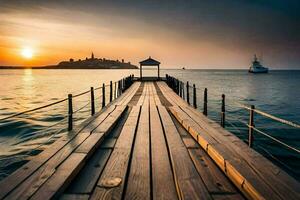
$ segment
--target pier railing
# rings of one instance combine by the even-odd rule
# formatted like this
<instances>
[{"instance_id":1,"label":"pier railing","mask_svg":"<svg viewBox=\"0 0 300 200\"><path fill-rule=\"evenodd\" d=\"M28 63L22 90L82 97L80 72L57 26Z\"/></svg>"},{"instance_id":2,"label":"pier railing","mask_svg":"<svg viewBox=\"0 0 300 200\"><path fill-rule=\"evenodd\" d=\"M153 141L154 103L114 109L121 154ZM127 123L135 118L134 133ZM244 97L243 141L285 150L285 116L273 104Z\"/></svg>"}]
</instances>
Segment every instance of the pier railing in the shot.
<instances>
[{"instance_id":1,"label":"pier railing","mask_svg":"<svg viewBox=\"0 0 300 200\"><path fill-rule=\"evenodd\" d=\"M101 110L116 99L132 85L134 80L134 74L114 82L111 81L107 84L103 84L98 87L91 87L90 89L77 94L68 94L66 98L60 99L41 106L26 110L4 117L0 119L0 130L6 133L14 130L23 133L19 136L13 135L13 137L19 137L16 144L19 145L27 141L37 139L39 142L33 142L35 145L29 146L24 143L24 148L18 148L15 154L9 154L0 157L1 164L0 168L1 168L0 178L9 175L5 173L6 167L15 162L22 162L28 156L34 155L41 150L43 145L48 144L55 140L60 134L72 130L75 122L80 122L81 120L85 120L87 115L93 116L96 112ZM34 127L24 125L20 125L20 122L23 121L32 120L32 119L40 121L42 124L45 119L50 120L46 122L51 125L38 125ZM42 140L38 140L43 136L47 136ZM56 109L57 113L52 114ZM53 112L48 112L50 108Z\"/></svg>"},{"instance_id":2,"label":"pier railing","mask_svg":"<svg viewBox=\"0 0 300 200\"><path fill-rule=\"evenodd\" d=\"M268 140L270 140L274 143L286 149L291 153L295 154L299 159L300 153L300 149L289 144L259 128L255 125L259 120L255 120L257 117L255 115L266 118L270 120L275 121L288 126L299 131L300 129L300 125L294 122L289 121L275 116L255 108L255 105L244 105L238 102L233 101L229 100L231 105L225 103L225 94L221 94L219 101L220 108L219 112L220 114L219 121L221 126L225 128L232 127L241 134L241 130L246 131L243 127L247 128L248 135L246 139L244 134L242 139L247 143L249 147L253 148L255 141L260 139L257 134L261 135L263 137ZM191 84L188 80L186 83L172 76L166 75L166 81L169 87L189 104L195 108L201 110L200 107L202 107L202 112L206 117L209 113L208 106L208 89L206 88L203 89L197 88L195 84ZM229 117L226 110L228 107L232 107L242 109L249 112L248 117L248 122L239 118L235 117ZM267 150L263 145L257 144L256 146L263 150L267 155L289 170L293 173L293 171L282 161L274 157L273 153ZM197 92L203 92L203 105L199 105L197 101L197 96L201 96ZM237 127L233 121L238 122L242 126Z\"/></svg>"}]
</instances>

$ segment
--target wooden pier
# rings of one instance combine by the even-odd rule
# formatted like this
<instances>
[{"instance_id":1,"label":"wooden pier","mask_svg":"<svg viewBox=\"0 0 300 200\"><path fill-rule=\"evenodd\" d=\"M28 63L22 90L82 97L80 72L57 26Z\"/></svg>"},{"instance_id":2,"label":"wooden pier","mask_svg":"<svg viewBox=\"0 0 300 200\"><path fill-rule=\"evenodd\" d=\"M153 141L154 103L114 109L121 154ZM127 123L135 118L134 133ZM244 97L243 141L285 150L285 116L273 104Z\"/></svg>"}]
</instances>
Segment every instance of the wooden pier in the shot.
<instances>
[{"instance_id":1,"label":"wooden pier","mask_svg":"<svg viewBox=\"0 0 300 200\"><path fill-rule=\"evenodd\" d=\"M55 198L66 199L197 199L269 199L273 200L286 199L300 199L300 187L299 183L235 136L185 102L163 81L135 81L123 94L79 126L74 128L0 183L0 199L51 199Z\"/></svg>"}]
</instances>

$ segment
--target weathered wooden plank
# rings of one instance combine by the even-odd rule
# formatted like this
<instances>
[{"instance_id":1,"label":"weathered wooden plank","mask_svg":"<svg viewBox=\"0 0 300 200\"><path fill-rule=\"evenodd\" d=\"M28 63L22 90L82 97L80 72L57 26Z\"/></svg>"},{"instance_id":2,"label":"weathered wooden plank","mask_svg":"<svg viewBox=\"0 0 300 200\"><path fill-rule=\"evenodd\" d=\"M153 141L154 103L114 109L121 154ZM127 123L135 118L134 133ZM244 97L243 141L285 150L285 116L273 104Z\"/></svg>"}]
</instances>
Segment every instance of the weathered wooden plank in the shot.
<instances>
[{"instance_id":1,"label":"weathered wooden plank","mask_svg":"<svg viewBox=\"0 0 300 200\"><path fill-rule=\"evenodd\" d=\"M150 98L152 98L154 102L155 105L162 105L157 93L156 89L153 82L151 82L150 85Z\"/></svg>"},{"instance_id":2,"label":"weathered wooden plank","mask_svg":"<svg viewBox=\"0 0 300 200\"><path fill-rule=\"evenodd\" d=\"M158 106L159 111L162 121L165 132L166 137L169 148L174 175L176 181L178 192L182 199L212 199L205 185L199 175L190 157L186 148L183 143L177 130L174 124L165 107Z\"/></svg>"},{"instance_id":3,"label":"weathered wooden plank","mask_svg":"<svg viewBox=\"0 0 300 200\"><path fill-rule=\"evenodd\" d=\"M113 149L117 140L116 138L108 138L104 140L100 148L105 149Z\"/></svg>"},{"instance_id":4,"label":"weathered wooden plank","mask_svg":"<svg viewBox=\"0 0 300 200\"><path fill-rule=\"evenodd\" d=\"M91 155L104 139L104 133L93 133L78 147L75 151L75 152L80 153L86 153L86 154L90 152Z\"/></svg>"},{"instance_id":5,"label":"weathered wooden plank","mask_svg":"<svg viewBox=\"0 0 300 200\"><path fill-rule=\"evenodd\" d=\"M178 119L187 119L183 122L185 123L185 128L190 132L192 136L197 134L197 140L200 145L206 150L209 155L214 161L226 174L233 182L247 197L252 198L263 198L263 195L270 199L278 199L278 197L272 190L268 185L264 184L263 180L259 177L247 163L237 154L220 141L219 142L215 140L203 129L197 125L193 121L193 119L188 120L187 114L175 107L170 108L170 110ZM234 167L236 168L232 167L232 163Z\"/></svg>"},{"instance_id":6,"label":"weathered wooden plank","mask_svg":"<svg viewBox=\"0 0 300 200\"><path fill-rule=\"evenodd\" d=\"M206 153L202 150L197 142L193 139L192 139L190 135L186 134L182 138L187 148L191 148L193 149L189 149L189 153L196 167L198 172L203 180L210 193L217 193L221 195L223 193L224 195L229 193L232 194L237 193L237 189L234 187L232 185L226 176L220 170ZM173 122L175 123L176 127L180 126L182 132L187 132L184 128L183 130L181 126L177 121ZM238 194L234 196L241 196L238 198L245 198Z\"/></svg>"},{"instance_id":7,"label":"weathered wooden plank","mask_svg":"<svg viewBox=\"0 0 300 200\"><path fill-rule=\"evenodd\" d=\"M136 82L126 92L117 99L108 107L95 114L94 116L86 120L80 125L70 132L69 131L68 135L61 138L51 145L44 151L38 155L32 158L32 160L23 166L8 177L0 182L0 186L1 190L0 195L0 200L4 197L11 191L18 186L28 177L32 174L59 151L67 144L68 144L71 139L76 136L79 132L86 131L86 132L91 131L104 120L107 116L111 112L115 109L115 105L120 104L125 104L128 100L127 98L131 99L132 95L133 96L140 84L140 83Z\"/></svg>"},{"instance_id":8,"label":"weathered wooden plank","mask_svg":"<svg viewBox=\"0 0 300 200\"><path fill-rule=\"evenodd\" d=\"M174 116L181 124L190 134L194 139L198 141L199 145L200 144L205 150L209 144L210 145L218 143L218 141L216 140L208 134L201 134L203 133L203 129L200 128L202 127L199 127L197 123L196 123L184 112L177 106L173 106L169 108L171 112Z\"/></svg>"},{"instance_id":9,"label":"weathered wooden plank","mask_svg":"<svg viewBox=\"0 0 300 200\"><path fill-rule=\"evenodd\" d=\"M143 105L144 102L146 98L146 96L148 92L149 88L149 84L148 83L144 83L144 88L141 96L140 97L140 98L136 105L141 105L139 106Z\"/></svg>"},{"instance_id":10,"label":"weathered wooden plank","mask_svg":"<svg viewBox=\"0 0 300 200\"><path fill-rule=\"evenodd\" d=\"M56 171L42 186L31 198L32 199L36 199L40 200L41 199L45 200L47 199L56 198L62 193L69 183L76 175L79 171L83 165L86 158L86 154L82 153L72 153L57 169Z\"/></svg>"},{"instance_id":11,"label":"weathered wooden plank","mask_svg":"<svg viewBox=\"0 0 300 200\"><path fill-rule=\"evenodd\" d=\"M41 185L49 178L54 174L56 173L55 170L55 166L53 167L50 161L50 166L48 163L44 164L48 166L43 167L34 174L29 179L29 181L26 180L20 187L16 189L16 193L15 190L8 198L18 195L25 197L26 196L31 196L39 187L39 185ZM92 154L95 149L100 143L103 139L103 137L104 133L100 133L98 134L93 134L89 137L86 140L86 137L84 138L85 140L79 147L76 151L77 152L86 153L87 155L88 156ZM71 144L66 146L66 151L61 150L62 152L59 151L57 154L60 156L61 153L64 157L62 158L68 157L77 145L81 144L77 142L75 146L73 143L69 143ZM121 114L121 109L125 109L123 105L118 109L114 109L112 113L110 114L114 117L107 116L104 120L105 121L109 120L112 121L111 118L115 119L116 120ZM76 137L82 136L80 135L85 135L89 136L90 134L89 132L85 134L81 133ZM30 184L31 180L35 180L35 184ZM56 165L60 164L56 162L59 160L55 160L57 161L51 161L57 163ZM111 127L107 127L108 130ZM68 147L71 146L72 148Z\"/></svg>"},{"instance_id":12,"label":"weathered wooden plank","mask_svg":"<svg viewBox=\"0 0 300 200\"><path fill-rule=\"evenodd\" d=\"M135 92L139 89L141 82L135 82L129 89L125 91L126 92L122 94L121 97L123 96L125 97L120 100L116 99L117 103L115 104L120 105L127 105L135 94L137 93Z\"/></svg>"},{"instance_id":13,"label":"weathered wooden plank","mask_svg":"<svg viewBox=\"0 0 300 200\"><path fill-rule=\"evenodd\" d=\"M78 135L57 153L45 164L41 167L32 175L23 182L4 199L26 199L32 196L39 188L42 185L56 172L56 168L69 156L70 156L73 151L91 134L89 133L82 133Z\"/></svg>"},{"instance_id":14,"label":"weathered wooden plank","mask_svg":"<svg viewBox=\"0 0 300 200\"><path fill-rule=\"evenodd\" d=\"M189 153L196 167L198 172L203 180L210 193L230 193L234 194L239 192L237 190L226 177L215 164L203 150L198 148L199 149L189 149Z\"/></svg>"},{"instance_id":15,"label":"weathered wooden plank","mask_svg":"<svg viewBox=\"0 0 300 200\"><path fill-rule=\"evenodd\" d=\"M125 106L117 106L117 108L105 119L103 123L102 123L92 132L91 136L78 147L78 149L76 149L76 152L81 153L85 153L91 156L94 151L100 144L104 139L104 135L108 134L110 132L117 122L126 108Z\"/></svg>"},{"instance_id":16,"label":"weathered wooden plank","mask_svg":"<svg viewBox=\"0 0 300 200\"><path fill-rule=\"evenodd\" d=\"M157 84L159 82L154 82L154 84L158 97L161 102L161 104L165 106L166 107L172 106L172 105L168 99L164 96L161 90Z\"/></svg>"},{"instance_id":17,"label":"weathered wooden plank","mask_svg":"<svg viewBox=\"0 0 300 200\"><path fill-rule=\"evenodd\" d=\"M173 105L177 105L177 102L174 100L177 98L175 98L171 95L170 94L174 93L172 89L167 86L168 87L163 87L165 86L163 82L157 82L157 85L162 92L162 93L166 98L169 102L170 103Z\"/></svg>"},{"instance_id":18,"label":"weathered wooden plank","mask_svg":"<svg viewBox=\"0 0 300 200\"><path fill-rule=\"evenodd\" d=\"M60 200L87 200L89 199L89 195L85 194L66 194L62 195L59 199Z\"/></svg>"},{"instance_id":19,"label":"weathered wooden plank","mask_svg":"<svg viewBox=\"0 0 300 200\"><path fill-rule=\"evenodd\" d=\"M216 200L242 200L245 198L238 194L228 194L224 193L226 194L216 194L212 195L213 199Z\"/></svg>"},{"instance_id":20,"label":"weathered wooden plank","mask_svg":"<svg viewBox=\"0 0 300 200\"><path fill-rule=\"evenodd\" d=\"M134 106L131 111L126 122L125 123L111 155L99 180L95 189L90 199L121 199L125 183L125 179L131 151L134 138L140 110L140 106ZM121 179L121 183L117 186L111 188L103 186L103 183L105 183L116 178ZM135 124L132 123L135 121Z\"/></svg>"},{"instance_id":21,"label":"weathered wooden plank","mask_svg":"<svg viewBox=\"0 0 300 200\"><path fill-rule=\"evenodd\" d=\"M111 131L109 135L107 135L107 138L114 138L114 139L118 138L125 123L128 118L128 116L131 110L132 106L128 106L128 107L124 112L118 121L118 122L114 127L112 131Z\"/></svg>"},{"instance_id":22,"label":"weathered wooden plank","mask_svg":"<svg viewBox=\"0 0 300 200\"><path fill-rule=\"evenodd\" d=\"M146 96L143 104L141 110L140 118L137 131L136 136L131 162L129 174L127 183L127 187L125 195L125 199L142 199L147 200L145 199L150 199L151 194L150 187L151 189L150 182L150 160L149 137L149 96L148 94L149 90L147 90ZM146 84L146 88L148 89L148 84Z\"/></svg>"},{"instance_id":23,"label":"weathered wooden plank","mask_svg":"<svg viewBox=\"0 0 300 200\"><path fill-rule=\"evenodd\" d=\"M276 193L283 198L287 198L291 199L296 198L300 198L300 193L296 191L300 191L300 184L295 180L265 158L254 150L250 148L242 141L231 133L224 129L216 123L208 120L201 114L197 114L196 112L192 112L190 108L184 108L187 109L186 113L198 123L204 130L221 143L228 147L228 148L234 152L249 165L266 184L273 189L274 193Z\"/></svg>"},{"instance_id":24,"label":"weathered wooden plank","mask_svg":"<svg viewBox=\"0 0 300 200\"><path fill-rule=\"evenodd\" d=\"M92 133L96 132L105 133L109 132L114 126L115 125L117 121L125 110L126 108L126 106L124 106L120 105L122 106L117 106L115 110L111 113L108 116L99 126L92 131Z\"/></svg>"},{"instance_id":25,"label":"weathered wooden plank","mask_svg":"<svg viewBox=\"0 0 300 200\"><path fill-rule=\"evenodd\" d=\"M144 85L146 85L142 82L135 94L132 98L128 104L128 106L133 106L137 105L137 103L141 97L142 93L143 95Z\"/></svg>"},{"instance_id":26,"label":"weathered wooden plank","mask_svg":"<svg viewBox=\"0 0 300 200\"><path fill-rule=\"evenodd\" d=\"M200 147L198 143L192 138L186 137L182 137L182 139L186 147L186 148L191 149L198 148Z\"/></svg>"},{"instance_id":27,"label":"weathered wooden plank","mask_svg":"<svg viewBox=\"0 0 300 200\"><path fill-rule=\"evenodd\" d=\"M155 101L155 95L150 95L150 119L151 141L151 153L152 163L151 161L152 167L152 187L153 199L178 199L177 193L173 176L172 171L171 165L165 140L163 130L156 105L158 103L157 98ZM152 83L150 93L154 93L153 89L154 87Z\"/></svg>"},{"instance_id":28,"label":"weathered wooden plank","mask_svg":"<svg viewBox=\"0 0 300 200\"><path fill-rule=\"evenodd\" d=\"M173 115L170 115L172 119L172 120L174 123L176 127L182 138L191 137L190 135L186 130L177 120Z\"/></svg>"},{"instance_id":29,"label":"weathered wooden plank","mask_svg":"<svg viewBox=\"0 0 300 200\"><path fill-rule=\"evenodd\" d=\"M89 159L84 167L77 176L68 188L66 192L66 193L73 194L87 194L91 193L98 180L100 175L104 168L112 151L111 149L101 149L101 148L96 150L95 154Z\"/></svg>"}]
</instances>

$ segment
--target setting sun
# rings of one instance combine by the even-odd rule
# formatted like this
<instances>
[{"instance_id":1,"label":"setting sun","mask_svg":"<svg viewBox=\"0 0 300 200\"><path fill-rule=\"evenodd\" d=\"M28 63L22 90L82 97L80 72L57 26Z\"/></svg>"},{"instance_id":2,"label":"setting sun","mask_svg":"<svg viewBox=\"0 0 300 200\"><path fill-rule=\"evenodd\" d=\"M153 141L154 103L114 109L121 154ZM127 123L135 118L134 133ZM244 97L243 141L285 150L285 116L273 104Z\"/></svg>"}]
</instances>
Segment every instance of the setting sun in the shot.
<instances>
[{"instance_id":1,"label":"setting sun","mask_svg":"<svg viewBox=\"0 0 300 200\"><path fill-rule=\"evenodd\" d=\"M29 59L33 57L33 50L30 48L23 48L21 52L21 54L24 58Z\"/></svg>"}]
</instances>

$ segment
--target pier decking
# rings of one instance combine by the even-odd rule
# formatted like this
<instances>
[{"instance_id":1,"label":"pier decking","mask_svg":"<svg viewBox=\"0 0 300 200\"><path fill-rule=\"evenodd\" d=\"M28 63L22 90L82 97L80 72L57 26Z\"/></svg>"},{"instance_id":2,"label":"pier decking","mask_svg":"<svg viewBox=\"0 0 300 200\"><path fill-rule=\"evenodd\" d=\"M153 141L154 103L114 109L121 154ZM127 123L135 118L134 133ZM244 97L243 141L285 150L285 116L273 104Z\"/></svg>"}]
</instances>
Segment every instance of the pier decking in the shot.
<instances>
[{"instance_id":1,"label":"pier decking","mask_svg":"<svg viewBox=\"0 0 300 200\"><path fill-rule=\"evenodd\" d=\"M300 199L300 188L299 183L232 134L190 106L169 88L164 81L154 81L142 82L136 81L129 89L100 112L91 117L51 145L45 150L0 183L0 199L50 199L54 198L69 199L273 199Z\"/></svg>"}]
</instances>

